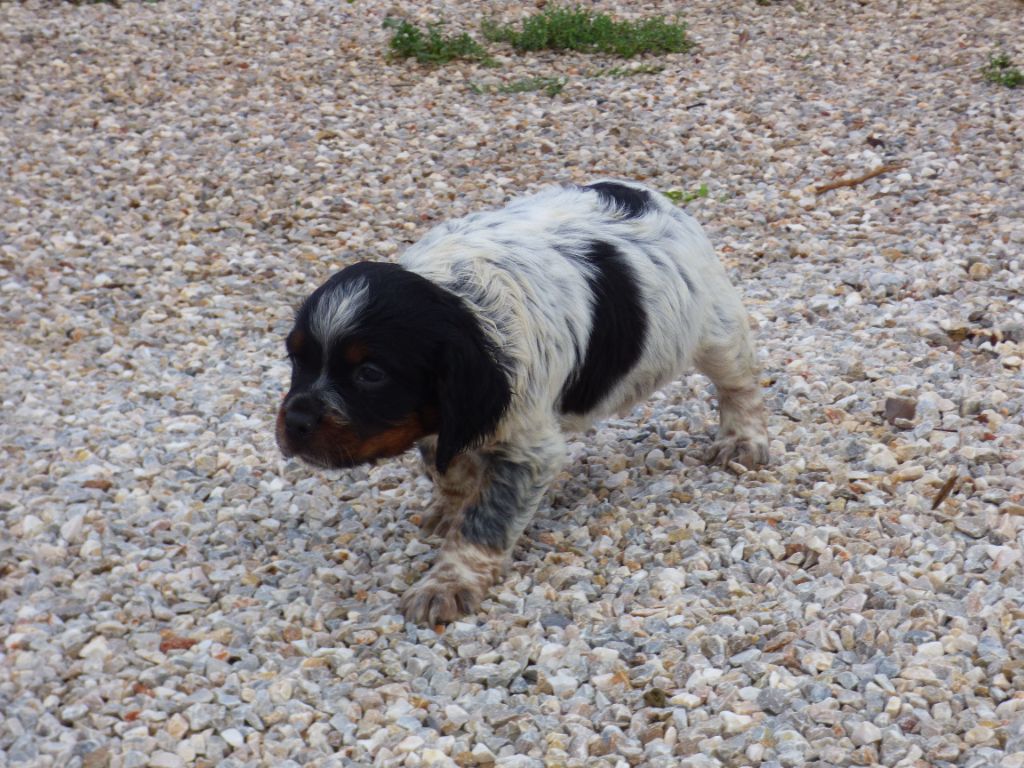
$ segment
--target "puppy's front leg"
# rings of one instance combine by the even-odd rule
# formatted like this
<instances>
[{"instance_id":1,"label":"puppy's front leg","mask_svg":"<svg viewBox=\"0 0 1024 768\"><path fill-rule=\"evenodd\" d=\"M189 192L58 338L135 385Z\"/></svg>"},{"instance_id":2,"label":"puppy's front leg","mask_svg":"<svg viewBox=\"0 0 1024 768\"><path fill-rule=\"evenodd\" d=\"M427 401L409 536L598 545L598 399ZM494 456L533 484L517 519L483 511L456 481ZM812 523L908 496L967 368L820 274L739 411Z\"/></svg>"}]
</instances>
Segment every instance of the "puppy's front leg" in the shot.
<instances>
[{"instance_id":1,"label":"puppy's front leg","mask_svg":"<svg viewBox=\"0 0 1024 768\"><path fill-rule=\"evenodd\" d=\"M446 473L440 474L436 467L436 437L429 437L419 443L422 464L425 472L433 482L433 495L425 516L420 525L425 534L443 537L460 524L464 507L478 496L482 473L482 463L478 452L468 452L457 456L452 461Z\"/></svg>"},{"instance_id":2,"label":"puppy's front leg","mask_svg":"<svg viewBox=\"0 0 1024 768\"><path fill-rule=\"evenodd\" d=\"M514 545L536 511L545 491L559 470L564 457L564 444L557 432L551 431L541 440L534 439L529 446L507 444L476 455L482 474L478 496L467 504L458 525L450 527L436 562L429 572L402 596L402 609L407 619L416 623L432 625L450 622L462 615L475 611L491 586L496 582Z\"/></svg>"}]
</instances>

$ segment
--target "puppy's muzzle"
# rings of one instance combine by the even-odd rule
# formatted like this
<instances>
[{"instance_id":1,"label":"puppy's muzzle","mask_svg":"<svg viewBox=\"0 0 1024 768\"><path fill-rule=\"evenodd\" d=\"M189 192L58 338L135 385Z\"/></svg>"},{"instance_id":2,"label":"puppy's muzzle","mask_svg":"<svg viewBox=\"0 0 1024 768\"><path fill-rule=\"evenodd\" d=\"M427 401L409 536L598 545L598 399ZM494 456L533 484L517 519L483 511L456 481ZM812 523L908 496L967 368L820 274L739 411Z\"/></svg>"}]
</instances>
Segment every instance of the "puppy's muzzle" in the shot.
<instances>
[{"instance_id":1,"label":"puppy's muzzle","mask_svg":"<svg viewBox=\"0 0 1024 768\"><path fill-rule=\"evenodd\" d=\"M306 396L292 399L289 403L285 404L284 419L286 435L294 442L302 442L312 435L323 418L324 408L315 398Z\"/></svg>"},{"instance_id":2,"label":"puppy's muzzle","mask_svg":"<svg viewBox=\"0 0 1024 768\"><path fill-rule=\"evenodd\" d=\"M325 407L319 399L313 396L300 394L285 401L279 410L277 429L278 444L284 455L289 457L302 452L309 444L325 417Z\"/></svg>"}]
</instances>

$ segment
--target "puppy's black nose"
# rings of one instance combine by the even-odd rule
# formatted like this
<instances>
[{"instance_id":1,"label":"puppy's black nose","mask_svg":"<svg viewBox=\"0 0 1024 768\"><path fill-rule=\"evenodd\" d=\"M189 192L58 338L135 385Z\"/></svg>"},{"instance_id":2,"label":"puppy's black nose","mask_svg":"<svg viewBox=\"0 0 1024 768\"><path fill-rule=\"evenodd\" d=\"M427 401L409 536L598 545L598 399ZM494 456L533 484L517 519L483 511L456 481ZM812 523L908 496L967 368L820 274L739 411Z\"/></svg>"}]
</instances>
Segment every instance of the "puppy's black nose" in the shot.
<instances>
[{"instance_id":1,"label":"puppy's black nose","mask_svg":"<svg viewBox=\"0 0 1024 768\"><path fill-rule=\"evenodd\" d=\"M285 428L290 438L297 439L306 438L311 434L319 423L323 414L322 406L313 398L307 397L299 397L292 400L285 406Z\"/></svg>"}]
</instances>

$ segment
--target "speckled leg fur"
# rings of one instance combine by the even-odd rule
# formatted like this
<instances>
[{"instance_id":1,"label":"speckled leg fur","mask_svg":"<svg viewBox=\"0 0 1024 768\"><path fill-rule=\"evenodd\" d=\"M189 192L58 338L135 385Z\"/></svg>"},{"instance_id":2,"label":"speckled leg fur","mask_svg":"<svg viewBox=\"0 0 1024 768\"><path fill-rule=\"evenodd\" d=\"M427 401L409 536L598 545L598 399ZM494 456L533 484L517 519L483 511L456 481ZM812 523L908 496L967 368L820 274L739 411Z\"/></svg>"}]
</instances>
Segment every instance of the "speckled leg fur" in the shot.
<instances>
[{"instance_id":1,"label":"speckled leg fur","mask_svg":"<svg viewBox=\"0 0 1024 768\"><path fill-rule=\"evenodd\" d=\"M453 460L446 473L440 474L436 468L436 438L429 438L420 442L419 447L423 469L433 482L434 487L431 502L420 525L425 535L434 535L444 538L450 531L460 526L464 507L479 495L482 473L482 467L477 455L472 453L463 454Z\"/></svg>"},{"instance_id":2,"label":"speckled leg fur","mask_svg":"<svg viewBox=\"0 0 1024 768\"><path fill-rule=\"evenodd\" d=\"M564 443L555 429L550 429L531 445L504 446L488 453L470 452L462 457L473 469L467 471L475 478L483 478L483 484L460 512L453 513L450 505L439 509L440 522L434 528L445 527L445 541L434 567L402 596L402 610L409 620L423 624L446 623L475 610L499 577L515 544L537 509L546 489L559 470L564 456ZM462 488L467 470L453 463L436 488L438 500L446 505L454 498L441 489L453 485ZM423 455L429 455L429 445Z\"/></svg>"},{"instance_id":3,"label":"speckled leg fur","mask_svg":"<svg viewBox=\"0 0 1024 768\"><path fill-rule=\"evenodd\" d=\"M706 457L709 462L724 466L733 460L750 469L768 463L769 447L767 433L767 418L758 377L759 372L749 333L745 326L736 326L736 330L728 336L726 341L706 345L697 353L697 367L715 383L719 402L720 424L718 435Z\"/></svg>"}]
</instances>

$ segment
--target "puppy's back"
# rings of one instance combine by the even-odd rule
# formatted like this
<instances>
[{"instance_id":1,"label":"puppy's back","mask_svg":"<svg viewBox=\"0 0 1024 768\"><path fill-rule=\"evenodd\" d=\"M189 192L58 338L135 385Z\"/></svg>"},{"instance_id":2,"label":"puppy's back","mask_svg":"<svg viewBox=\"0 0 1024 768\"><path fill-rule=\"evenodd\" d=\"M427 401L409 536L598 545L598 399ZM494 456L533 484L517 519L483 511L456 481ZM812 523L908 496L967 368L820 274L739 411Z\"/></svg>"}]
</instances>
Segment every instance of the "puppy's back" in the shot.
<instances>
[{"instance_id":1,"label":"puppy's back","mask_svg":"<svg viewBox=\"0 0 1024 768\"><path fill-rule=\"evenodd\" d=\"M555 410L564 424L578 430L597 418L630 406L690 366L703 330L720 305L728 305L732 314L739 302L699 223L658 192L632 182L602 180L587 186L554 186L512 201L503 209L476 213L435 227L401 257L403 265L457 293L475 309L495 343L516 361L515 399L533 412L544 403Z\"/></svg>"}]
</instances>

